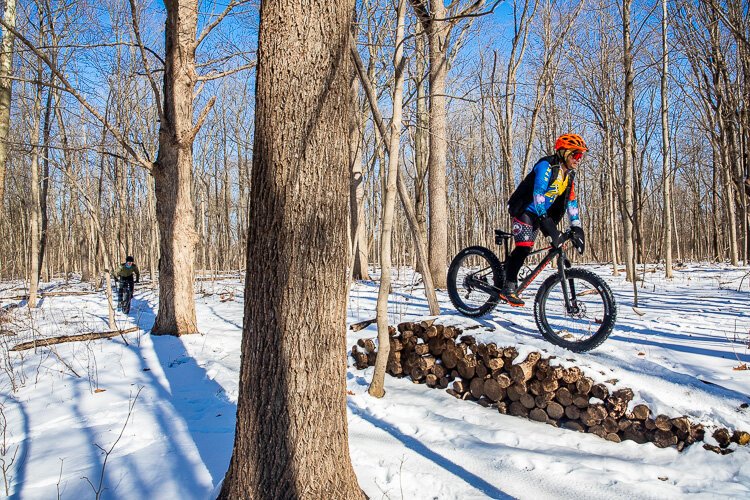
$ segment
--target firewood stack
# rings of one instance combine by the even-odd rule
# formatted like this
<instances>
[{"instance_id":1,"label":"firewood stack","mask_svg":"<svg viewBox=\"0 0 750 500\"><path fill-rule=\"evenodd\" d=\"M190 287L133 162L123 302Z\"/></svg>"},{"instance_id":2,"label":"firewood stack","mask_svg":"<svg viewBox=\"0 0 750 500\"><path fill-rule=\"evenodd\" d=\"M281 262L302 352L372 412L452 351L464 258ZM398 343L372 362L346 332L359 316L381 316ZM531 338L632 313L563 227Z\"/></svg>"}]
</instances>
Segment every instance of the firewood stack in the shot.
<instances>
[{"instance_id":1,"label":"firewood stack","mask_svg":"<svg viewBox=\"0 0 750 500\"><path fill-rule=\"evenodd\" d=\"M639 404L627 411L635 393L627 387L610 393L606 385L594 382L577 367L564 368L552 363L554 357L543 358L539 352L532 352L522 361L516 348L478 343L472 335L462 335L460 329L424 321L420 323L400 323L397 328L390 327L390 352L387 365L388 374L399 377L409 376L414 383L424 383L431 387L443 389L457 398L475 401L486 407L496 407L499 412L582 432L588 432L614 442L630 440L640 443L651 442L662 448L673 446L680 450L704 438L705 431L701 424L692 424L686 416L673 418L663 415L652 416L649 406ZM732 452L728 447L731 442L746 445L750 440L750 433L735 431L731 436L727 429L719 429L712 435L720 446L704 445L706 449L720 453ZM358 370L375 364L376 348L373 339L361 339L351 350Z\"/></svg>"}]
</instances>

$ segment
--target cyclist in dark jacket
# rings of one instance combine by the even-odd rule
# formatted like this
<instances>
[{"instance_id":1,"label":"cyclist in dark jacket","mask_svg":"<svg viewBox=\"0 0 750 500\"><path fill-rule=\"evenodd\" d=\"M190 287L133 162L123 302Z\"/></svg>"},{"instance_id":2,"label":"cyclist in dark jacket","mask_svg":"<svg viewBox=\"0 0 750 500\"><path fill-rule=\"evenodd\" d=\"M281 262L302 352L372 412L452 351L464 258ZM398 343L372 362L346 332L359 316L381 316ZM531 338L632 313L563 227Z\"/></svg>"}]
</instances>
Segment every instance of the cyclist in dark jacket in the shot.
<instances>
[{"instance_id":1,"label":"cyclist in dark jacket","mask_svg":"<svg viewBox=\"0 0 750 500\"><path fill-rule=\"evenodd\" d=\"M118 269L114 273L114 277L118 282L118 309L122 309L122 301L125 290L129 290L129 296L132 297L134 289L134 283L138 283L140 278L140 273L138 267L134 262L134 258L131 256L127 256L125 262L120 265Z\"/></svg>"},{"instance_id":2,"label":"cyclist in dark jacket","mask_svg":"<svg viewBox=\"0 0 750 500\"><path fill-rule=\"evenodd\" d=\"M531 252L539 229L552 240L552 244L556 247L560 245L561 235L556 226L567 211L573 233L573 242L582 253L584 246L584 235L579 216L578 202L575 194L574 181L575 170L588 148L580 134L564 134L558 138L555 144L555 154L540 159L509 199L508 206L510 215L513 217L512 232L516 246L505 261L506 277L506 285L499 297L513 306L523 306L524 302L516 294L518 274L525 260Z\"/></svg>"}]
</instances>

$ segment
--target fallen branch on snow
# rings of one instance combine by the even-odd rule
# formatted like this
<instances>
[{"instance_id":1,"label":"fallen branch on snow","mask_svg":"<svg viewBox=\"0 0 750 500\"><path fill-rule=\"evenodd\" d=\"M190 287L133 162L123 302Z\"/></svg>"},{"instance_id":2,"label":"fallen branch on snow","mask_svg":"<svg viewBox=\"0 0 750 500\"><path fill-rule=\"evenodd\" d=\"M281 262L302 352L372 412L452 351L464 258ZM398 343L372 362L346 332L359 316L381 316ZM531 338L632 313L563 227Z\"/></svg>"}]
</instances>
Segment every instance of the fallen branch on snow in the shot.
<instances>
[{"instance_id":1,"label":"fallen branch on snow","mask_svg":"<svg viewBox=\"0 0 750 500\"><path fill-rule=\"evenodd\" d=\"M95 294L100 293L97 291L61 291L59 292L42 292L38 294L39 298L58 296L75 296ZM29 297L28 293L24 295L22 295L7 297L1 297L0 300L27 300Z\"/></svg>"},{"instance_id":2,"label":"fallen branch on snow","mask_svg":"<svg viewBox=\"0 0 750 500\"><path fill-rule=\"evenodd\" d=\"M109 338L127 333L131 333L139 330L139 327L132 327L127 329L101 332L95 332L76 335L63 336L47 338L21 343L10 349L12 351L20 351L34 348L71 342L94 340L105 338Z\"/></svg>"}]
</instances>

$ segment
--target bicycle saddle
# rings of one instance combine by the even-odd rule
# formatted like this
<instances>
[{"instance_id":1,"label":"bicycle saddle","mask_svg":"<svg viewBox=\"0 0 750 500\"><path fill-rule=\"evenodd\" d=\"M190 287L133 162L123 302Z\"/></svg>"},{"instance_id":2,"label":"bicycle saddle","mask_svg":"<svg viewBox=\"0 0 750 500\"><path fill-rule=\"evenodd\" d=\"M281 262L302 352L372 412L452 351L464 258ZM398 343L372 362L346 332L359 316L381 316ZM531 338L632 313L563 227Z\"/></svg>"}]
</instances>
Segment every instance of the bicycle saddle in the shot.
<instances>
[{"instance_id":1,"label":"bicycle saddle","mask_svg":"<svg viewBox=\"0 0 750 500\"><path fill-rule=\"evenodd\" d=\"M512 238L513 236L512 234L499 229L495 229L495 240L496 244L500 244L503 240L508 240Z\"/></svg>"}]
</instances>

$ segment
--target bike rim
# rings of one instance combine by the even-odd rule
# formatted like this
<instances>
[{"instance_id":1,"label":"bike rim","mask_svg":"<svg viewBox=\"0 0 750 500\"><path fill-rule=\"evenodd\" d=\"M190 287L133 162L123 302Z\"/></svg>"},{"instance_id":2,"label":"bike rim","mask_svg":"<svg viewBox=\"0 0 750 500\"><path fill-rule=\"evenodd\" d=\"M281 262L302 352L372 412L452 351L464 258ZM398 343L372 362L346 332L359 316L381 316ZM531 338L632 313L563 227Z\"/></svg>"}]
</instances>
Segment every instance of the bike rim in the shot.
<instances>
[{"instance_id":1,"label":"bike rim","mask_svg":"<svg viewBox=\"0 0 750 500\"><path fill-rule=\"evenodd\" d=\"M606 292L587 280L569 277L566 281L571 305L570 310L566 305L562 281L557 281L548 290L544 306L543 319L547 326L547 330L549 334L558 338L562 344L578 345L588 342L606 326L610 312L608 303L605 297Z\"/></svg>"}]
</instances>

